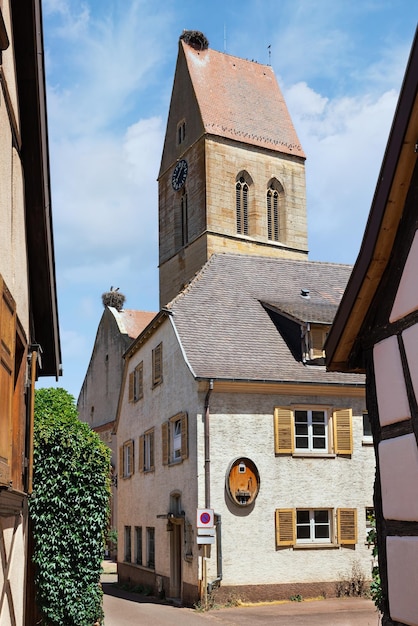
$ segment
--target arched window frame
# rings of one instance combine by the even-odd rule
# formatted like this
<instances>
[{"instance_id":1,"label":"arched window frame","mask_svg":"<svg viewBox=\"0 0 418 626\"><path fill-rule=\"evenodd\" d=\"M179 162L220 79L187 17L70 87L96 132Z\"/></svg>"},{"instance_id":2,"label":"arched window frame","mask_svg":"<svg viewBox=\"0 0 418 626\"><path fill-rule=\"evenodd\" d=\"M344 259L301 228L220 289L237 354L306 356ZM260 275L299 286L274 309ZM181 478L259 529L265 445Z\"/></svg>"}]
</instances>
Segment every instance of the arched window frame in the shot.
<instances>
[{"instance_id":1,"label":"arched window frame","mask_svg":"<svg viewBox=\"0 0 418 626\"><path fill-rule=\"evenodd\" d=\"M284 191L283 187L277 179L272 179L268 185L266 196L267 222L267 236L269 241L279 242L281 237L281 226L280 222L282 218Z\"/></svg>"},{"instance_id":2,"label":"arched window frame","mask_svg":"<svg viewBox=\"0 0 418 626\"><path fill-rule=\"evenodd\" d=\"M252 183L251 179L247 172L241 172L236 179L235 191L236 223L237 234L249 235L249 197L250 187Z\"/></svg>"}]
</instances>

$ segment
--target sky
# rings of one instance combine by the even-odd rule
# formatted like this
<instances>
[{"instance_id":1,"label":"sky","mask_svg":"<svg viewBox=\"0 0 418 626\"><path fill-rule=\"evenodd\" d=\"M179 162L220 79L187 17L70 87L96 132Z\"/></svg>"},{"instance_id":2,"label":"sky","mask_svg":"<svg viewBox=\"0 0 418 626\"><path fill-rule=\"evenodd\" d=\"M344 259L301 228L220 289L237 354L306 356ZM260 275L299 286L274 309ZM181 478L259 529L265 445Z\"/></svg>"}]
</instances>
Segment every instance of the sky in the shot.
<instances>
[{"instance_id":1,"label":"sky","mask_svg":"<svg viewBox=\"0 0 418 626\"><path fill-rule=\"evenodd\" d=\"M212 49L273 66L307 159L306 165L309 259L354 264L359 250L418 19L418 2L410 0L162 0L43 0L43 13L50 167L57 286L63 374L57 383L53 378L40 378L37 387L59 386L68 390L77 400L88 366L103 308L101 295L115 286L126 296L125 308L158 312L158 174L180 36L184 29L203 31Z\"/></svg>"}]
</instances>

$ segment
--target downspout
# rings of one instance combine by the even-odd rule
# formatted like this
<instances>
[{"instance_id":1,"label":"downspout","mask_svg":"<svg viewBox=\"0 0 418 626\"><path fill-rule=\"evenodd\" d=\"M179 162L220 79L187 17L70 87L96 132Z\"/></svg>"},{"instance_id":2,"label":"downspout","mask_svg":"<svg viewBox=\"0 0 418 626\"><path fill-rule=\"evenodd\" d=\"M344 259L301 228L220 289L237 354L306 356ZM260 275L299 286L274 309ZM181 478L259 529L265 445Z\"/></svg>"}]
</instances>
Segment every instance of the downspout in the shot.
<instances>
[{"instance_id":1,"label":"downspout","mask_svg":"<svg viewBox=\"0 0 418 626\"><path fill-rule=\"evenodd\" d=\"M205 477L205 508L210 508L210 440L209 423L210 411L209 407L210 397L213 390L213 379L209 379L209 387L206 396L205 400L204 431L204 451L205 461L204 465Z\"/></svg>"},{"instance_id":2,"label":"downspout","mask_svg":"<svg viewBox=\"0 0 418 626\"><path fill-rule=\"evenodd\" d=\"M211 508L210 504L211 500L210 495L210 414L210 399L214 384L213 379L209 379L209 387L205 398L204 435L205 474L205 508ZM222 581L222 553L221 530L221 515L215 514L217 559L217 578L207 584L207 590L210 594L213 588L213 587Z\"/></svg>"}]
</instances>

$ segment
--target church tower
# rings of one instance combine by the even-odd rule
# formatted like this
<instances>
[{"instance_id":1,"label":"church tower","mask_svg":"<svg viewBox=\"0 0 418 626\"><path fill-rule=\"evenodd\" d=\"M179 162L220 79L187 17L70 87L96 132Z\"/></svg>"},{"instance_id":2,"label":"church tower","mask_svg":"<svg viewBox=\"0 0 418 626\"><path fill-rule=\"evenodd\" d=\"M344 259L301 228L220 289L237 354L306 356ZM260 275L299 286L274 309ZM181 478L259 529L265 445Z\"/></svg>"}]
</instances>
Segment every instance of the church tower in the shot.
<instances>
[{"instance_id":1,"label":"church tower","mask_svg":"<svg viewBox=\"0 0 418 626\"><path fill-rule=\"evenodd\" d=\"M160 307L164 305L177 295L214 253L229 253L283 258L308 259L305 177L305 157L280 90L271 67L242 59L210 49L204 35L196 31L185 31L180 38L178 55L159 176L159 251Z\"/></svg>"}]
</instances>

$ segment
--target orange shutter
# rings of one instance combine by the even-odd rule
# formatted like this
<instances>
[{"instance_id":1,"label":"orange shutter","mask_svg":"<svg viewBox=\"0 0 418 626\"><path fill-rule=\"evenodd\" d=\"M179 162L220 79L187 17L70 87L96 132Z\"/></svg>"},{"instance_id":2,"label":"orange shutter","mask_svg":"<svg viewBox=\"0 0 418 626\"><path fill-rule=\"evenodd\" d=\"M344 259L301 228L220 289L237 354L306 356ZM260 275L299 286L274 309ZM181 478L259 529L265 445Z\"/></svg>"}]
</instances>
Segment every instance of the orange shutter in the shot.
<instances>
[{"instance_id":1,"label":"orange shutter","mask_svg":"<svg viewBox=\"0 0 418 626\"><path fill-rule=\"evenodd\" d=\"M134 373L133 371L129 373L129 396L128 401L130 402L134 402Z\"/></svg>"},{"instance_id":2,"label":"orange shutter","mask_svg":"<svg viewBox=\"0 0 418 626\"><path fill-rule=\"evenodd\" d=\"M337 520L338 542L342 545L355 545L357 542L357 509L345 509L341 508L337 510Z\"/></svg>"},{"instance_id":3,"label":"orange shutter","mask_svg":"<svg viewBox=\"0 0 418 626\"><path fill-rule=\"evenodd\" d=\"M14 300L3 280L0 274L0 294L1 298L0 303L0 483L8 484L11 479L12 422L12 416L14 381L15 342L16 334L16 309Z\"/></svg>"},{"instance_id":4,"label":"orange shutter","mask_svg":"<svg viewBox=\"0 0 418 626\"><path fill-rule=\"evenodd\" d=\"M275 511L276 533L276 547L286 546L290 546L294 545L296 541L295 524L295 509L278 509Z\"/></svg>"},{"instance_id":5,"label":"orange shutter","mask_svg":"<svg viewBox=\"0 0 418 626\"><path fill-rule=\"evenodd\" d=\"M293 411L287 408L276 407L274 413L274 430L275 452L277 454L281 454L285 453L289 454L294 451L294 422Z\"/></svg>"},{"instance_id":6,"label":"orange shutter","mask_svg":"<svg viewBox=\"0 0 418 626\"><path fill-rule=\"evenodd\" d=\"M153 385L159 384L162 380L162 342L152 351L153 359Z\"/></svg>"},{"instance_id":7,"label":"orange shutter","mask_svg":"<svg viewBox=\"0 0 418 626\"><path fill-rule=\"evenodd\" d=\"M163 465L167 465L169 462L169 423L165 421L162 425L162 461Z\"/></svg>"},{"instance_id":8,"label":"orange shutter","mask_svg":"<svg viewBox=\"0 0 418 626\"><path fill-rule=\"evenodd\" d=\"M139 472L143 472L144 470L144 454L145 438L144 434L139 437L139 451L138 455L139 459Z\"/></svg>"},{"instance_id":9,"label":"orange shutter","mask_svg":"<svg viewBox=\"0 0 418 626\"><path fill-rule=\"evenodd\" d=\"M352 436L352 409L343 409L335 411L333 415L334 431L334 450L336 454L342 454L351 455L353 451Z\"/></svg>"}]
</instances>

